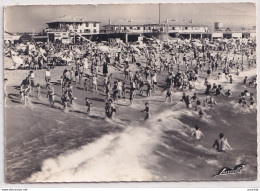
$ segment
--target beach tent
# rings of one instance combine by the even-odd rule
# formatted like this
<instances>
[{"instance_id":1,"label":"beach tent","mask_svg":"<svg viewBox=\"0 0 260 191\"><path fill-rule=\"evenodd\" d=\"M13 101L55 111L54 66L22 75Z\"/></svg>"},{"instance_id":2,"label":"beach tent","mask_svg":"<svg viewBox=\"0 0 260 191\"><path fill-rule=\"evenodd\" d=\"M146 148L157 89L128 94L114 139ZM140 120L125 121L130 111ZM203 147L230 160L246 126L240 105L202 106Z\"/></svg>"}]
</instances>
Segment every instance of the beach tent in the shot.
<instances>
[{"instance_id":1,"label":"beach tent","mask_svg":"<svg viewBox=\"0 0 260 191\"><path fill-rule=\"evenodd\" d=\"M24 62L22 58L18 56L12 56L13 65L7 69L16 69L24 63Z\"/></svg>"}]
</instances>

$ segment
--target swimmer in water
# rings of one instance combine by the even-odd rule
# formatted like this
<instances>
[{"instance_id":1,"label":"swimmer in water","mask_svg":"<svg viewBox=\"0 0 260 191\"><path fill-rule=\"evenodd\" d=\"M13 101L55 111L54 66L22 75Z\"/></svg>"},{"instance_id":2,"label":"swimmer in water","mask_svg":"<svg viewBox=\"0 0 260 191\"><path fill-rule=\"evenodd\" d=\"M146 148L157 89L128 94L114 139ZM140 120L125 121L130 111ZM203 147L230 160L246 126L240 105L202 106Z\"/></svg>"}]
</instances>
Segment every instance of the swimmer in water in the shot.
<instances>
[{"instance_id":1,"label":"swimmer in water","mask_svg":"<svg viewBox=\"0 0 260 191\"><path fill-rule=\"evenodd\" d=\"M217 102L212 98L214 97L210 97L210 99L206 99L206 104L207 106L211 106L212 107L217 105Z\"/></svg>"},{"instance_id":2,"label":"swimmer in water","mask_svg":"<svg viewBox=\"0 0 260 191\"><path fill-rule=\"evenodd\" d=\"M87 114L91 113L90 112L92 103L90 102L89 102L88 98L85 98L87 109Z\"/></svg>"},{"instance_id":3,"label":"swimmer in water","mask_svg":"<svg viewBox=\"0 0 260 191\"><path fill-rule=\"evenodd\" d=\"M204 114L203 111L203 109L201 105L201 101L199 100L196 101L195 111L198 111L199 113L200 118L202 118Z\"/></svg>"},{"instance_id":4,"label":"swimmer in water","mask_svg":"<svg viewBox=\"0 0 260 191\"><path fill-rule=\"evenodd\" d=\"M255 99L252 92L250 95L250 98L249 98L251 102L250 101L250 106L254 106L253 105L255 101Z\"/></svg>"},{"instance_id":5,"label":"swimmer in water","mask_svg":"<svg viewBox=\"0 0 260 191\"><path fill-rule=\"evenodd\" d=\"M191 100L188 94L185 101L186 105L186 107L189 109L193 108L192 107Z\"/></svg>"},{"instance_id":6,"label":"swimmer in water","mask_svg":"<svg viewBox=\"0 0 260 191\"><path fill-rule=\"evenodd\" d=\"M198 99L196 91L192 97L191 96L191 101L194 102L196 102Z\"/></svg>"},{"instance_id":7,"label":"swimmer in water","mask_svg":"<svg viewBox=\"0 0 260 191\"><path fill-rule=\"evenodd\" d=\"M231 90L228 90L225 94L225 96L230 97L232 96Z\"/></svg>"},{"instance_id":8,"label":"swimmer in water","mask_svg":"<svg viewBox=\"0 0 260 191\"><path fill-rule=\"evenodd\" d=\"M149 106L149 102L146 102L145 105L145 109L140 112L145 112L145 116L144 120L148 120L150 117L150 111Z\"/></svg>"},{"instance_id":9,"label":"swimmer in water","mask_svg":"<svg viewBox=\"0 0 260 191\"><path fill-rule=\"evenodd\" d=\"M171 104L172 100L172 86L168 87L167 89L165 102L167 102L168 98L169 98Z\"/></svg>"},{"instance_id":10,"label":"swimmer in water","mask_svg":"<svg viewBox=\"0 0 260 191\"><path fill-rule=\"evenodd\" d=\"M232 150L232 149L227 140L228 139L224 137L224 133L220 133L219 136L219 140L215 140L215 141L212 147L214 148L212 149L215 149L219 152L226 152L228 150Z\"/></svg>"},{"instance_id":11,"label":"swimmer in water","mask_svg":"<svg viewBox=\"0 0 260 191\"><path fill-rule=\"evenodd\" d=\"M204 135L201 131L199 125L195 125L195 130L192 131L191 136L193 138L197 140L199 140L204 137Z\"/></svg>"}]
</instances>

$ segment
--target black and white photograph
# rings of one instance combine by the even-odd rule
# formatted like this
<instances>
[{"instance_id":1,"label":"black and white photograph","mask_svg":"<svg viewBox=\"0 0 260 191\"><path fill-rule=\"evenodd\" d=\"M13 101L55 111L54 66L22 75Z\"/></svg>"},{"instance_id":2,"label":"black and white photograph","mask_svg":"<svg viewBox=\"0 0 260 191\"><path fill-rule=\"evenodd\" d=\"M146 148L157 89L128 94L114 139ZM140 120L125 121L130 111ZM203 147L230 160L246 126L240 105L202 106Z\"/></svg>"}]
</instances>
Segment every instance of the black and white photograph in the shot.
<instances>
[{"instance_id":1,"label":"black and white photograph","mask_svg":"<svg viewBox=\"0 0 260 191\"><path fill-rule=\"evenodd\" d=\"M139 182L173 182L256 181L258 176L257 167L257 103L256 4L252 2L220 3L167 3L72 5L17 5L4 7L3 53L4 91L4 177L6 183L62 183Z\"/></svg>"}]
</instances>

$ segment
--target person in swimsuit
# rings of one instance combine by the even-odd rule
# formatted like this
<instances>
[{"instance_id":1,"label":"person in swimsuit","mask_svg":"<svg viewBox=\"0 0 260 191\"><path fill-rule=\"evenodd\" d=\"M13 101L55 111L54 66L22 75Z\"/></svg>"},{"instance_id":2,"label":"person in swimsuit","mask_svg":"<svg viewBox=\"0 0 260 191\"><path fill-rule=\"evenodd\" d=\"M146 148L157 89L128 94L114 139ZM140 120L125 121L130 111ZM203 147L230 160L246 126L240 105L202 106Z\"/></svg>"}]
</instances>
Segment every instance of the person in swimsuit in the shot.
<instances>
[{"instance_id":1,"label":"person in swimsuit","mask_svg":"<svg viewBox=\"0 0 260 191\"><path fill-rule=\"evenodd\" d=\"M172 100L172 86L170 86L169 88L168 86L166 93L166 97L165 101L166 103L169 97L169 99L171 104Z\"/></svg>"},{"instance_id":2,"label":"person in swimsuit","mask_svg":"<svg viewBox=\"0 0 260 191\"><path fill-rule=\"evenodd\" d=\"M192 106L190 97L189 96L188 94L186 97L185 104L186 102L186 107L189 109L191 109Z\"/></svg>"},{"instance_id":3,"label":"person in swimsuit","mask_svg":"<svg viewBox=\"0 0 260 191\"><path fill-rule=\"evenodd\" d=\"M87 109L87 114L91 113L90 112L92 103L90 102L89 102L88 98L85 98Z\"/></svg>"},{"instance_id":4,"label":"person in swimsuit","mask_svg":"<svg viewBox=\"0 0 260 191\"><path fill-rule=\"evenodd\" d=\"M214 97L210 97L210 99L206 99L206 102L207 106L211 106L212 107L217 105L217 102L212 98Z\"/></svg>"},{"instance_id":5,"label":"person in swimsuit","mask_svg":"<svg viewBox=\"0 0 260 191\"><path fill-rule=\"evenodd\" d=\"M232 96L231 90L228 90L225 94L225 96L230 97Z\"/></svg>"},{"instance_id":6,"label":"person in swimsuit","mask_svg":"<svg viewBox=\"0 0 260 191\"><path fill-rule=\"evenodd\" d=\"M191 136L193 138L197 140L199 140L204 137L204 135L201 131L199 125L195 125L195 130L192 131Z\"/></svg>"},{"instance_id":7,"label":"person in swimsuit","mask_svg":"<svg viewBox=\"0 0 260 191\"><path fill-rule=\"evenodd\" d=\"M232 149L227 140L228 139L224 137L224 133L220 133L219 136L219 140L215 140L215 141L212 147L214 148L212 149L215 149L219 152L226 152L228 150L232 150Z\"/></svg>"},{"instance_id":8,"label":"person in swimsuit","mask_svg":"<svg viewBox=\"0 0 260 191\"><path fill-rule=\"evenodd\" d=\"M251 93L250 96L250 98L249 98L251 102L250 101L250 106L251 106L255 103L255 99L253 93Z\"/></svg>"},{"instance_id":9,"label":"person in swimsuit","mask_svg":"<svg viewBox=\"0 0 260 191\"><path fill-rule=\"evenodd\" d=\"M47 82L47 88L46 86L47 92L47 98L48 98L51 105L52 107L54 104L54 89L49 82L48 84Z\"/></svg>"},{"instance_id":10,"label":"person in swimsuit","mask_svg":"<svg viewBox=\"0 0 260 191\"><path fill-rule=\"evenodd\" d=\"M36 97L39 99L41 96L40 92L41 94L41 87L39 83L37 83L36 88L36 93L37 93Z\"/></svg>"},{"instance_id":11,"label":"person in swimsuit","mask_svg":"<svg viewBox=\"0 0 260 191\"><path fill-rule=\"evenodd\" d=\"M145 109L140 112L145 112L145 116L144 120L148 120L150 117L150 111L149 106L149 102L146 102L145 105Z\"/></svg>"},{"instance_id":12,"label":"person in swimsuit","mask_svg":"<svg viewBox=\"0 0 260 191\"><path fill-rule=\"evenodd\" d=\"M203 109L201 105L201 101L199 100L196 101L195 111L198 111L199 113L200 118L202 118L204 114L203 111Z\"/></svg>"}]
</instances>

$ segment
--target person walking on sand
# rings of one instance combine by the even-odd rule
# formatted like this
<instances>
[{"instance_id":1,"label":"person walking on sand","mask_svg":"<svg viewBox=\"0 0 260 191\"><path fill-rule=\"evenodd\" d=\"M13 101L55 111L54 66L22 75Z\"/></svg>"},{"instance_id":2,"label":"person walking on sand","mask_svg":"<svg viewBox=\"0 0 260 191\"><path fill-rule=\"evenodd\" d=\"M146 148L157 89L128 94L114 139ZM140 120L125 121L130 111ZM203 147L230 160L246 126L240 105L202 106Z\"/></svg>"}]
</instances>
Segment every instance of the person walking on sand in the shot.
<instances>
[{"instance_id":1,"label":"person walking on sand","mask_svg":"<svg viewBox=\"0 0 260 191\"><path fill-rule=\"evenodd\" d=\"M45 72L45 78L46 86L47 88L47 83L50 82L51 78L51 75L50 70L48 67L47 70Z\"/></svg>"},{"instance_id":2,"label":"person walking on sand","mask_svg":"<svg viewBox=\"0 0 260 191\"><path fill-rule=\"evenodd\" d=\"M36 88L36 97L39 99L41 96L41 87L39 83L37 83ZM46 86L47 86L47 85L46 84Z\"/></svg>"},{"instance_id":3,"label":"person walking on sand","mask_svg":"<svg viewBox=\"0 0 260 191\"><path fill-rule=\"evenodd\" d=\"M92 86L93 94L95 91L98 95L97 85L98 87L97 82L97 76L95 75L93 75L92 80Z\"/></svg>"},{"instance_id":4,"label":"person walking on sand","mask_svg":"<svg viewBox=\"0 0 260 191\"><path fill-rule=\"evenodd\" d=\"M195 125L195 130L192 131L191 136L193 138L197 140L199 140L204 137L204 135L201 131L199 125Z\"/></svg>"}]
</instances>

